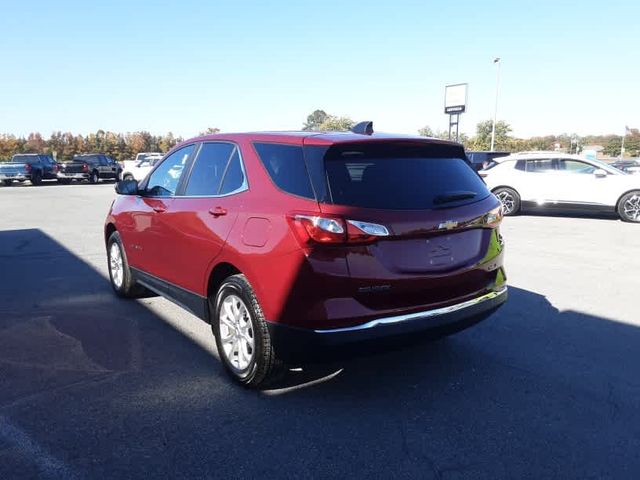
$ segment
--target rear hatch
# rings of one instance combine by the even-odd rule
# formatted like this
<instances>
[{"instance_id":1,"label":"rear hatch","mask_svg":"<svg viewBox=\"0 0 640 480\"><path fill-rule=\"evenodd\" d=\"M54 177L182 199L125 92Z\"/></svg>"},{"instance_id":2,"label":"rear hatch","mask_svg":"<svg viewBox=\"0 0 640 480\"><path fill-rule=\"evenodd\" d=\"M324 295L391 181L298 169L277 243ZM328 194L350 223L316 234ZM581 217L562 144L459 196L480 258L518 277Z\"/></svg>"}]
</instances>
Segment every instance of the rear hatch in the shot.
<instances>
[{"instance_id":1,"label":"rear hatch","mask_svg":"<svg viewBox=\"0 0 640 480\"><path fill-rule=\"evenodd\" d=\"M349 243L344 246L353 289L352 295L369 308L383 309L445 304L485 289L495 280L497 274L479 266L487 256L495 225L486 225L486 215L491 211L498 216L499 203L489 192L483 182L464 159L462 149L452 144L371 141L360 143L339 144L331 147L308 146L304 149L307 163L323 214L346 219L349 228L365 221L364 228L376 234L368 241Z\"/></svg>"}]
</instances>

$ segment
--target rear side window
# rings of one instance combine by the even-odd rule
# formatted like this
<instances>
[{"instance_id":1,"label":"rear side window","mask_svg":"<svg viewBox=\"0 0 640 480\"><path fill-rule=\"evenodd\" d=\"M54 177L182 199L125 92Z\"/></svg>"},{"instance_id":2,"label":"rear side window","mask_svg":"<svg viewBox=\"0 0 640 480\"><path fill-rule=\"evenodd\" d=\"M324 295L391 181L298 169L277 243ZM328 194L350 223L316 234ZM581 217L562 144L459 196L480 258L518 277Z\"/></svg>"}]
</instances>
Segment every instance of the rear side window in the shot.
<instances>
[{"instance_id":1,"label":"rear side window","mask_svg":"<svg viewBox=\"0 0 640 480\"><path fill-rule=\"evenodd\" d=\"M303 150L301 146L264 143L253 143L262 163L277 187L288 193L311 199L315 199L305 164Z\"/></svg>"},{"instance_id":2,"label":"rear side window","mask_svg":"<svg viewBox=\"0 0 640 480\"><path fill-rule=\"evenodd\" d=\"M185 191L185 195L190 196L211 196L218 195L221 183L231 156L235 150L235 145L228 143L207 143L203 144L193 165Z\"/></svg>"},{"instance_id":3,"label":"rear side window","mask_svg":"<svg viewBox=\"0 0 640 480\"><path fill-rule=\"evenodd\" d=\"M533 160L527 160L526 165L526 171L536 173L543 173L555 170L554 169L554 163L552 159L537 159Z\"/></svg>"},{"instance_id":4,"label":"rear side window","mask_svg":"<svg viewBox=\"0 0 640 480\"><path fill-rule=\"evenodd\" d=\"M245 178L238 149L233 143L204 143L200 150L192 168L185 191L186 196L210 196L227 195L238 191L246 185Z\"/></svg>"},{"instance_id":5,"label":"rear side window","mask_svg":"<svg viewBox=\"0 0 640 480\"><path fill-rule=\"evenodd\" d=\"M331 203L348 206L382 209L408 210L458 206L477 201L487 197L489 193L484 183L464 159L455 157L453 153L442 149L430 151L429 146L405 148L400 146L386 145L376 146L345 148L333 152L329 149L324 160L328 190L328 197Z\"/></svg>"}]
</instances>

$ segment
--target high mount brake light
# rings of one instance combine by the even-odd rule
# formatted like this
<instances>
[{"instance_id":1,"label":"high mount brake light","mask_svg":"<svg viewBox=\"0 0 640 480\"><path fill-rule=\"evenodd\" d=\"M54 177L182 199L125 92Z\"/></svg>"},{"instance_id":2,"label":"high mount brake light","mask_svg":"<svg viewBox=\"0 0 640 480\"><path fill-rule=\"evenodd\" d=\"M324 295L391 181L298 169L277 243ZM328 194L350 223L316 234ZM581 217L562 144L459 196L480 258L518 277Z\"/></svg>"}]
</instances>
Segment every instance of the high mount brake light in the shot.
<instances>
[{"instance_id":1,"label":"high mount brake light","mask_svg":"<svg viewBox=\"0 0 640 480\"><path fill-rule=\"evenodd\" d=\"M327 244L346 244L369 243L373 242L381 237L390 235L388 229L382 225L366 222L351 220L346 220L337 216L302 214L296 213L289 215L290 222L300 241L305 245L316 243Z\"/></svg>"}]
</instances>

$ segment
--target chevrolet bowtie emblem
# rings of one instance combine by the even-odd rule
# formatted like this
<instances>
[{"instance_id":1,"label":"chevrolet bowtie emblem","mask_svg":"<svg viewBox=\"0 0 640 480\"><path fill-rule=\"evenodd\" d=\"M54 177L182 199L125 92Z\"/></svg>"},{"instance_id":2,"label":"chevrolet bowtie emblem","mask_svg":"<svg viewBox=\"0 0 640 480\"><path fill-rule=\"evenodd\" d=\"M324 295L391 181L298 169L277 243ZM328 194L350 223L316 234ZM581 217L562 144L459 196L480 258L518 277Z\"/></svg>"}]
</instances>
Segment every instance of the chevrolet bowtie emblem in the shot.
<instances>
[{"instance_id":1,"label":"chevrolet bowtie emblem","mask_svg":"<svg viewBox=\"0 0 640 480\"><path fill-rule=\"evenodd\" d=\"M445 222L443 222L439 224L438 229L443 230L450 230L458 226L458 221L448 220Z\"/></svg>"}]
</instances>

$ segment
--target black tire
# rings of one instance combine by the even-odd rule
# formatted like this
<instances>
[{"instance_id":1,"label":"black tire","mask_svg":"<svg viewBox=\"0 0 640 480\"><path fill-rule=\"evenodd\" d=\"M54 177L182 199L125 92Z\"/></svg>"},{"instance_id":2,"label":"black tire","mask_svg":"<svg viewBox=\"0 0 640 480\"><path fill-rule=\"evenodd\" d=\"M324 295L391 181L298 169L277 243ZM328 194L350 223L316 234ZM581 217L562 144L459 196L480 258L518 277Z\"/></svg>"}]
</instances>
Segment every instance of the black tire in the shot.
<instances>
[{"instance_id":1,"label":"black tire","mask_svg":"<svg viewBox=\"0 0 640 480\"><path fill-rule=\"evenodd\" d=\"M3 180L4 187L5 186L11 186L13 182L12 180Z\"/></svg>"},{"instance_id":2,"label":"black tire","mask_svg":"<svg viewBox=\"0 0 640 480\"><path fill-rule=\"evenodd\" d=\"M99 181L99 172L94 170L94 171L91 172L89 178L89 183L92 184L97 184Z\"/></svg>"},{"instance_id":3,"label":"black tire","mask_svg":"<svg viewBox=\"0 0 640 480\"><path fill-rule=\"evenodd\" d=\"M71 183L71 179L59 179L57 180L59 184L67 185Z\"/></svg>"},{"instance_id":4,"label":"black tire","mask_svg":"<svg viewBox=\"0 0 640 480\"><path fill-rule=\"evenodd\" d=\"M124 181L135 180L134 176L132 174L128 173L124 175L123 178Z\"/></svg>"},{"instance_id":5,"label":"black tire","mask_svg":"<svg viewBox=\"0 0 640 480\"><path fill-rule=\"evenodd\" d=\"M503 214L506 216L511 216L516 215L520 212L521 208L521 200L519 194L514 190L510 188L506 187L499 187L492 192L501 202L503 206Z\"/></svg>"},{"instance_id":6,"label":"black tire","mask_svg":"<svg viewBox=\"0 0 640 480\"><path fill-rule=\"evenodd\" d=\"M41 185L42 183L42 175L41 173L36 171L31 176L31 181L32 185L37 186Z\"/></svg>"},{"instance_id":7,"label":"black tire","mask_svg":"<svg viewBox=\"0 0 640 480\"><path fill-rule=\"evenodd\" d=\"M621 197L618 203L617 212L623 222L640 223L640 190L639 190L629 192Z\"/></svg>"},{"instance_id":8,"label":"black tire","mask_svg":"<svg viewBox=\"0 0 640 480\"><path fill-rule=\"evenodd\" d=\"M283 370L283 363L277 359L272 343L267 324L254 291L244 275L238 274L229 277L225 280L214 297L210 298L211 324L220 358L226 371L237 382L245 387L254 388L264 387L276 379ZM221 311L223 304L232 294L241 300L247 311L252 329L253 346L251 360L245 368L238 368L228 359L222 344L221 329Z\"/></svg>"},{"instance_id":9,"label":"black tire","mask_svg":"<svg viewBox=\"0 0 640 480\"><path fill-rule=\"evenodd\" d=\"M145 295L146 289L142 286L137 284L133 278L129 268L125 250L119 234L116 230L112 233L107 242L107 259L110 282L115 294L124 298L135 298ZM122 280L119 282L115 280L116 276L112 263L112 246L116 244L121 256L122 264Z\"/></svg>"}]
</instances>

